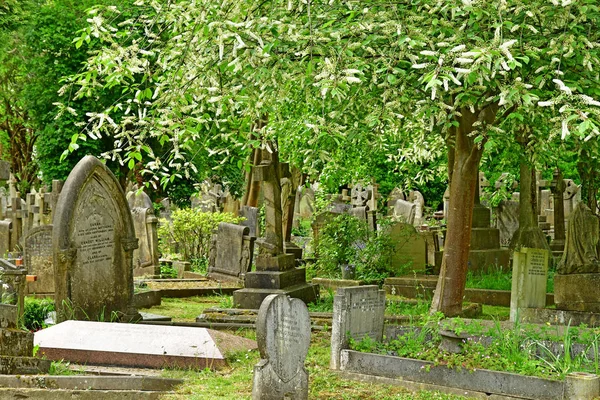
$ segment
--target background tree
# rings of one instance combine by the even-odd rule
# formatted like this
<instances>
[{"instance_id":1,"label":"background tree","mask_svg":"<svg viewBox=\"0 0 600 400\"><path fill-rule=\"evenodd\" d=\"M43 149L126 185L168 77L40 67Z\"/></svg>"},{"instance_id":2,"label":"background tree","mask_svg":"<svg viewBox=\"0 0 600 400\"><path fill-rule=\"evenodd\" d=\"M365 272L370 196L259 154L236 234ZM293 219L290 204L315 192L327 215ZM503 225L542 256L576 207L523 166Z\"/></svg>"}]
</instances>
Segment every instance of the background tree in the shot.
<instances>
[{"instance_id":1,"label":"background tree","mask_svg":"<svg viewBox=\"0 0 600 400\"><path fill-rule=\"evenodd\" d=\"M301 160L303 171L325 171L345 160L339 149L351 154L360 142L366 150L394 156L398 152L384 146L390 139L400 147L420 149L424 135L429 143L448 146L450 210L442 270L432 308L453 316L461 312L469 249L472 212L479 165L487 141L498 135L514 135L516 113L523 115L538 106L550 107L553 116L549 132L565 138L573 131L579 136L593 138L597 135L598 105L589 89L596 84L594 66L598 64L598 9L593 0L550 2L541 0L441 1L354 4L346 3L287 1L262 2L209 0L192 3L135 2L151 9L143 18L112 25L116 10L107 8L94 10L91 21L77 42L83 43L97 37L104 46L86 61L85 71L72 77L68 87L78 99L117 86L123 97L111 105L77 116L86 126L71 144L84 137L113 137L114 149L109 156L125 164L148 156L147 170L164 182L195 168L189 160L189 143L203 142L210 154L225 154L232 148L248 149L276 139L289 152L288 157ZM151 146L152 139L171 146L167 154L157 154ZM268 114L268 123L257 132L251 132L254 122ZM429 136L441 135L442 141L429 140ZM159 34L147 28L160 26Z\"/></svg>"}]
</instances>

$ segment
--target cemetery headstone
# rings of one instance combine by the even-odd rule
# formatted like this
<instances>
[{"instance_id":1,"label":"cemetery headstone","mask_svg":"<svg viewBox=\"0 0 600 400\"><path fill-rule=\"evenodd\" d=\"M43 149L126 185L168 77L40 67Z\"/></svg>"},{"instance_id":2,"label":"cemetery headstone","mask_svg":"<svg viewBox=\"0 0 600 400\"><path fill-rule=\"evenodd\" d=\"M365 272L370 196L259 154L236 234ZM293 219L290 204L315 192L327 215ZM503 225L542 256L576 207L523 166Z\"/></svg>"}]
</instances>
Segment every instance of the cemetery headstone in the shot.
<instances>
[{"instance_id":1,"label":"cemetery headstone","mask_svg":"<svg viewBox=\"0 0 600 400\"><path fill-rule=\"evenodd\" d=\"M511 290L510 317L510 321L517 321L518 311L521 308L544 308L546 304L546 291L549 255L548 251L543 249L521 248L520 251L514 251L513 258L512 285Z\"/></svg>"},{"instance_id":2,"label":"cemetery headstone","mask_svg":"<svg viewBox=\"0 0 600 400\"><path fill-rule=\"evenodd\" d=\"M416 210L416 204L405 200L397 200L394 206L394 214L393 212L394 217L398 219L403 222L413 225L415 220Z\"/></svg>"},{"instance_id":3,"label":"cemetery headstone","mask_svg":"<svg viewBox=\"0 0 600 400\"><path fill-rule=\"evenodd\" d=\"M394 206L397 200L406 200L406 196L405 195L401 189L397 187L395 187L389 194L387 199L388 215L392 215L393 214Z\"/></svg>"},{"instance_id":4,"label":"cemetery headstone","mask_svg":"<svg viewBox=\"0 0 600 400\"><path fill-rule=\"evenodd\" d=\"M133 191L129 192L127 196L128 204L130 209L139 246L133 252L133 256L134 276L156 276L160 274L160 270L158 244L158 219L154 213L154 207L150 198L145 192L137 190L135 186Z\"/></svg>"},{"instance_id":5,"label":"cemetery headstone","mask_svg":"<svg viewBox=\"0 0 600 400\"><path fill-rule=\"evenodd\" d=\"M511 200L502 200L495 209L496 222L496 226L499 230L499 235L500 245L504 247L508 247L513 236L519 226L519 203Z\"/></svg>"},{"instance_id":6,"label":"cemetery headstone","mask_svg":"<svg viewBox=\"0 0 600 400\"><path fill-rule=\"evenodd\" d=\"M24 240L23 255L24 267L26 268L29 275L35 275L37 279L33 282L28 282L26 288L26 294L54 294L55 290L52 239L53 225L44 225L35 228L29 231Z\"/></svg>"},{"instance_id":7,"label":"cemetery headstone","mask_svg":"<svg viewBox=\"0 0 600 400\"><path fill-rule=\"evenodd\" d=\"M75 167L69 175L60 194L54 216L53 245L55 272L55 299L58 321L69 319L111 319L115 316L127 320L141 318L133 306L133 252L138 246L130 210L124 193L115 177L109 169L95 157L85 156Z\"/></svg>"},{"instance_id":8,"label":"cemetery headstone","mask_svg":"<svg viewBox=\"0 0 600 400\"><path fill-rule=\"evenodd\" d=\"M215 261L213 264L209 264L208 275L211 279L221 280L240 281L250 269L254 250L254 243L255 237L249 235L249 227L222 222L218 226L215 241L214 251L217 253L208 258Z\"/></svg>"},{"instance_id":9,"label":"cemetery headstone","mask_svg":"<svg viewBox=\"0 0 600 400\"><path fill-rule=\"evenodd\" d=\"M10 262L4 259L0 259L0 303L16 305L21 316L22 315L24 308L25 287L26 281L26 270L16 266Z\"/></svg>"},{"instance_id":10,"label":"cemetery headstone","mask_svg":"<svg viewBox=\"0 0 600 400\"><path fill-rule=\"evenodd\" d=\"M256 324L257 340L261 358L260 362L254 368L252 399L259 400L308 399L308 373L304 365L310 344L310 335L311 331L310 320L307 306L300 299L294 299L282 294L272 294L265 298L260 307Z\"/></svg>"},{"instance_id":11,"label":"cemetery headstone","mask_svg":"<svg viewBox=\"0 0 600 400\"><path fill-rule=\"evenodd\" d=\"M348 347L349 338L359 341L367 336L376 341L381 341L383 333L385 304L385 292L376 285L339 288L334 298L333 321L332 325L331 348L330 368L336 370L340 368L340 351Z\"/></svg>"},{"instance_id":12,"label":"cemetery headstone","mask_svg":"<svg viewBox=\"0 0 600 400\"><path fill-rule=\"evenodd\" d=\"M427 252L426 242L423 236L411 224L402 222L396 222L389 227L390 231L390 235L395 247L391 262L390 269L398 274L409 271L417 271L424 272L426 268Z\"/></svg>"},{"instance_id":13,"label":"cemetery headstone","mask_svg":"<svg viewBox=\"0 0 600 400\"><path fill-rule=\"evenodd\" d=\"M239 212L239 216L246 218L240 224L249 228L248 236L258 237L259 234L258 229L258 214L259 210L255 207L246 206L242 206Z\"/></svg>"}]
</instances>

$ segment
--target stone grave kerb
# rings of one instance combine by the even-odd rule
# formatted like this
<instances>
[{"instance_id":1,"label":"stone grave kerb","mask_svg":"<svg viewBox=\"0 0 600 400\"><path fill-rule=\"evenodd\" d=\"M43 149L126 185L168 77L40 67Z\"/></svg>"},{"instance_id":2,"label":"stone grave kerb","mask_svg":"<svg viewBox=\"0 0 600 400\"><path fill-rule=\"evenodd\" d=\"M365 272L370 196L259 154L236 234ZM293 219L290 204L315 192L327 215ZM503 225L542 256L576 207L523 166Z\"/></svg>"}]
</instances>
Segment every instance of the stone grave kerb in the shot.
<instances>
[{"instance_id":1,"label":"stone grave kerb","mask_svg":"<svg viewBox=\"0 0 600 400\"><path fill-rule=\"evenodd\" d=\"M135 235L134 225L125 194L114 174L100 160L92 156L84 156L72 170L60 191L53 214L53 259L55 271L55 300L58 322L65 320L67 315L80 319L94 318L102 313L108 318L113 311L121 314L121 320L137 320L142 318L133 306L133 252L138 246L138 240ZM111 285L119 284L123 292L114 299L114 304L107 304L101 299L91 306L91 314L82 309L78 310L79 305L73 304L76 291L73 287L73 281L77 273L78 257L82 249L74 241L83 239L77 236L75 218L89 207L95 207L92 211L102 214L101 207L110 207L119 215L112 222L113 232L119 233L114 236L115 240L111 268L115 268L114 282L105 282L109 287L105 290L118 290ZM84 190L88 192L87 197L83 198ZM98 293L86 293L90 296Z\"/></svg>"},{"instance_id":2,"label":"stone grave kerb","mask_svg":"<svg viewBox=\"0 0 600 400\"><path fill-rule=\"evenodd\" d=\"M304 365L305 360L309 350L311 329L309 313L306 304L300 300L281 294L273 294L266 297L259 309L256 325L257 341L261 359L254 369L252 396L254 400L308 399L308 373Z\"/></svg>"}]
</instances>

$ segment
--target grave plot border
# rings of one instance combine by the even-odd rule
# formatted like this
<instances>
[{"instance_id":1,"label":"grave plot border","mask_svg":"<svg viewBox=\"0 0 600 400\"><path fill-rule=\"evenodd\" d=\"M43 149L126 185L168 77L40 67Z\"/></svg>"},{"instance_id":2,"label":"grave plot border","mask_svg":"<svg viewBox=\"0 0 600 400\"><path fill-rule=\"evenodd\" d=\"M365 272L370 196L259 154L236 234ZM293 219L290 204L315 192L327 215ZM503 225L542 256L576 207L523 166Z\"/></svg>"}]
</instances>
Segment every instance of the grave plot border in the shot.
<instances>
[{"instance_id":1,"label":"grave plot border","mask_svg":"<svg viewBox=\"0 0 600 400\"><path fill-rule=\"evenodd\" d=\"M390 378L396 380L401 386L405 381L410 385L417 383L429 385L435 385L438 390L442 388L457 389L483 393L507 396L524 399L541 400L564 400L565 381L554 380L483 369L471 370L450 368L430 362L393 356L373 354L344 349L341 353L340 360L340 372L351 379L355 374L375 382L380 378Z\"/></svg>"}]
</instances>

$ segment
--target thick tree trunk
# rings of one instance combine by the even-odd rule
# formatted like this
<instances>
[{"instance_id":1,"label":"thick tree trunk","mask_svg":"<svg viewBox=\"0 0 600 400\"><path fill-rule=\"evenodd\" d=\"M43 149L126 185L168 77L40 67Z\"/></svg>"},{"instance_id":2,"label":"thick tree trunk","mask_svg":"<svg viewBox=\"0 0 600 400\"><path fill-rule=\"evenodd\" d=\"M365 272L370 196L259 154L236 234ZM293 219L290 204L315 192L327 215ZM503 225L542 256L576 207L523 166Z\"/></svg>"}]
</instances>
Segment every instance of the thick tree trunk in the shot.
<instances>
[{"instance_id":1,"label":"thick tree trunk","mask_svg":"<svg viewBox=\"0 0 600 400\"><path fill-rule=\"evenodd\" d=\"M495 104L475 113L465 109L460 110L461 115L458 119L459 125L454 131L454 141L448 140L450 144L449 149L453 154L449 154L449 160L453 160L451 175L450 195L446 239L441 270L431 308L431 312L441 311L447 316L455 316L461 314L466 279L470 246L472 219L480 159L483 152L483 143L476 144L470 135L473 131L473 124L477 121L490 124L494 121L497 110Z\"/></svg>"}]
</instances>

